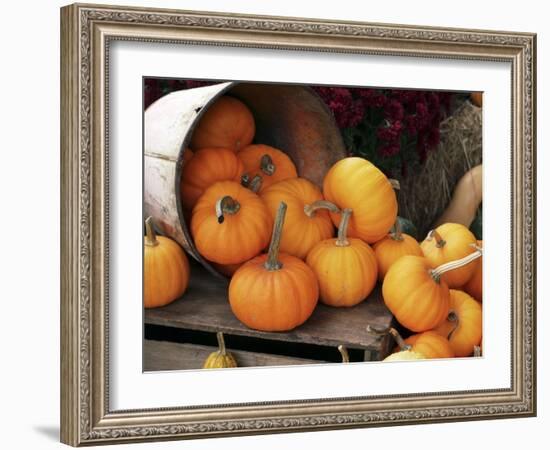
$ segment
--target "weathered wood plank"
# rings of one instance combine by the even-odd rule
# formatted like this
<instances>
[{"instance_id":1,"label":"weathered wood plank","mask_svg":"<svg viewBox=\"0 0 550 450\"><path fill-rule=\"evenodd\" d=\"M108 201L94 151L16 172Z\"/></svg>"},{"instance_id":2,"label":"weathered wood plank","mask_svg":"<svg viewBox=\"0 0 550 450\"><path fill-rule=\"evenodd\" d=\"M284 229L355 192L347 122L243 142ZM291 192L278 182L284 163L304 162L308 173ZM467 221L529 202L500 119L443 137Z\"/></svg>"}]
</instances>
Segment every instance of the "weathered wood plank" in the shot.
<instances>
[{"instance_id":1,"label":"weathered wood plank","mask_svg":"<svg viewBox=\"0 0 550 450\"><path fill-rule=\"evenodd\" d=\"M231 311L227 296L227 281L217 279L206 272L203 268L193 265L189 288L182 298L165 307L145 311L145 323L191 330L197 330L213 332L220 331L229 334L253 337L272 340L279 340L329 346L344 344L351 348L372 350L380 354L385 340L369 335L365 328L369 324L380 327L388 327L392 322L393 317L384 304L379 288L375 289L368 299L359 305L349 308L334 308L319 304L310 319L304 324L289 332L262 332L249 329L236 318Z\"/></svg>"},{"instance_id":2,"label":"weathered wood plank","mask_svg":"<svg viewBox=\"0 0 550 450\"><path fill-rule=\"evenodd\" d=\"M143 371L177 370L201 369L204 362L209 354L217 350L216 347L184 343L174 343L170 342L149 340L145 339L143 342ZM239 366L240 367L277 366L295 365L327 363L322 361L249 352L245 351L228 349L235 357Z\"/></svg>"}]
</instances>

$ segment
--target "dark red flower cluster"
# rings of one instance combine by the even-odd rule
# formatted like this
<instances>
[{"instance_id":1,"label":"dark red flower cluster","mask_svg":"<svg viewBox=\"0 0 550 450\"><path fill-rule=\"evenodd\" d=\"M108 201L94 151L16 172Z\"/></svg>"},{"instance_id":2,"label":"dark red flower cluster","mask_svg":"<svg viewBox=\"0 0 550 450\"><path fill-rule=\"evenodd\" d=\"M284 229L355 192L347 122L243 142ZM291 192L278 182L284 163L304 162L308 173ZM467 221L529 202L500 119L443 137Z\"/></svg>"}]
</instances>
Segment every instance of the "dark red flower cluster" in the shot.
<instances>
[{"instance_id":1,"label":"dark red flower cluster","mask_svg":"<svg viewBox=\"0 0 550 450\"><path fill-rule=\"evenodd\" d=\"M374 145L377 154L383 158L399 156L403 156L401 152L414 150L421 163L425 160L429 151L437 147L440 140L439 126L444 113L449 113L452 94L447 92L423 91L400 89L374 89L370 88L314 87L316 91L331 109L338 125L342 129L358 128L353 134L352 147L358 142L361 146L366 143ZM363 154L366 150L359 148L350 148L351 154ZM357 130L364 134L370 134L374 137L366 136L360 140ZM405 172L404 162L407 158L401 157L401 170Z\"/></svg>"},{"instance_id":2,"label":"dark red flower cluster","mask_svg":"<svg viewBox=\"0 0 550 450\"><path fill-rule=\"evenodd\" d=\"M209 81L195 80L165 79L157 78L145 78L144 83L144 107L145 109L156 100L168 93L179 90L205 86L213 84L214 83Z\"/></svg>"},{"instance_id":3,"label":"dark red flower cluster","mask_svg":"<svg viewBox=\"0 0 550 450\"><path fill-rule=\"evenodd\" d=\"M324 87L314 87L314 89L320 96L332 111L339 128L347 128L356 126L362 121L365 108L362 100L354 97L350 89L338 87Z\"/></svg>"}]
</instances>

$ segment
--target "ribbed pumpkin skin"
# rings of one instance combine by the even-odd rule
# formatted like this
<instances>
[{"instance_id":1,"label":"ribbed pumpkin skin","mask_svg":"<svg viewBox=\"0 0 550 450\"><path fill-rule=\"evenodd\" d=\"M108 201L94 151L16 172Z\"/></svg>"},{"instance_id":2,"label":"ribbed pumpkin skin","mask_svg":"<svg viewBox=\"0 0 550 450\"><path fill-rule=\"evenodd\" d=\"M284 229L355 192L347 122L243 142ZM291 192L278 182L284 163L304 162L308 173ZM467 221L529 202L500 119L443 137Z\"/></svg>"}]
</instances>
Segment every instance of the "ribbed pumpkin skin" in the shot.
<instances>
[{"instance_id":1,"label":"ribbed pumpkin skin","mask_svg":"<svg viewBox=\"0 0 550 450\"><path fill-rule=\"evenodd\" d=\"M378 270L375 254L369 245L357 238L348 238L349 246L336 246L337 239L328 239L316 244L307 256L306 262L313 270L319 281L320 301L325 304L337 307L347 307L355 305L366 299L376 285Z\"/></svg>"},{"instance_id":2,"label":"ribbed pumpkin skin","mask_svg":"<svg viewBox=\"0 0 550 450\"><path fill-rule=\"evenodd\" d=\"M316 210L310 218L304 211L304 207L324 198L321 191L311 182L303 178L292 178L275 183L262 191L260 195L274 220L281 200L287 204L287 210L280 245L280 251L305 259L311 248L319 242L334 236L334 227L327 210Z\"/></svg>"},{"instance_id":3,"label":"ribbed pumpkin skin","mask_svg":"<svg viewBox=\"0 0 550 450\"><path fill-rule=\"evenodd\" d=\"M405 343L411 345L413 351L423 354L427 359L448 358L452 358L455 356L452 348L448 340L444 337L433 331L428 331L411 336L405 340Z\"/></svg>"},{"instance_id":4,"label":"ribbed pumpkin skin","mask_svg":"<svg viewBox=\"0 0 550 450\"><path fill-rule=\"evenodd\" d=\"M248 145L252 142L255 132L255 124L253 115L243 102L232 97L228 96L222 96L212 105L208 109L201 118L199 123L193 132L190 147L194 150L210 147L218 147L230 149L236 152Z\"/></svg>"},{"instance_id":5,"label":"ribbed pumpkin skin","mask_svg":"<svg viewBox=\"0 0 550 450\"><path fill-rule=\"evenodd\" d=\"M164 306L172 302L183 295L188 286L190 271L188 259L181 247L175 241L163 236L157 236L158 245L154 246L144 245L144 264L143 273L144 277L143 286L143 300L145 308L151 308ZM145 243L147 238L143 238Z\"/></svg>"},{"instance_id":6,"label":"ribbed pumpkin skin","mask_svg":"<svg viewBox=\"0 0 550 450\"><path fill-rule=\"evenodd\" d=\"M449 311L449 288L443 280L438 283L433 279L429 272L431 268L430 264L424 257L412 256L403 256L390 267L383 281L382 292L385 304L403 326L415 332L421 332L431 330L445 320Z\"/></svg>"},{"instance_id":7,"label":"ribbed pumpkin skin","mask_svg":"<svg viewBox=\"0 0 550 450\"><path fill-rule=\"evenodd\" d=\"M469 280L461 289L469 294L477 300L481 302L483 299L483 275L482 256L473 263L475 266L474 272ZM483 247L483 242L480 240L477 241L479 247Z\"/></svg>"},{"instance_id":8,"label":"ribbed pumpkin skin","mask_svg":"<svg viewBox=\"0 0 550 450\"><path fill-rule=\"evenodd\" d=\"M207 189L197 202L193 210L191 220L191 231L195 245L203 257L218 264L237 264L248 260L259 254L269 243L272 224L272 219L264 203L256 194L232 181L223 181L215 183ZM215 207L217 201L224 196L230 196L240 204L240 210L235 214L226 214L223 223L219 223L216 216Z\"/></svg>"},{"instance_id":9,"label":"ribbed pumpkin skin","mask_svg":"<svg viewBox=\"0 0 550 450\"><path fill-rule=\"evenodd\" d=\"M378 265L378 277L381 282L392 264L396 262L401 257L406 255L419 256L423 256L423 254L419 244L414 238L405 233L401 233L401 240L394 239L391 234L386 235L383 239L375 243L373 247L376 257Z\"/></svg>"},{"instance_id":10,"label":"ribbed pumpkin skin","mask_svg":"<svg viewBox=\"0 0 550 450\"><path fill-rule=\"evenodd\" d=\"M232 368L237 367L237 362L233 355L227 352L225 355L218 351L211 353L205 361L202 369L228 368Z\"/></svg>"},{"instance_id":11,"label":"ribbed pumpkin skin","mask_svg":"<svg viewBox=\"0 0 550 450\"><path fill-rule=\"evenodd\" d=\"M481 304L466 293L458 290L450 290L450 310L455 312L458 317L458 326L455 330L455 324L447 319L434 330L434 331L447 338L450 333L449 341L457 357L465 357L473 354L474 346L481 344L482 334L482 311Z\"/></svg>"},{"instance_id":12,"label":"ribbed pumpkin skin","mask_svg":"<svg viewBox=\"0 0 550 450\"><path fill-rule=\"evenodd\" d=\"M348 157L339 161L331 167L324 179L323 188L323 193L326 199L334 203L342 209L351 208L353 213L348 230L348 235L352 237L358 237L371 244L383 238L395 222L397 215L397 201L395 193L390 183L384 174L370 162L362 158L356 157ZM331 213L332 222L338 227L340 215Z\"/></svg>"},{"instance_id":13,"label":"ribbed pumpkin skin","mask_svg":"<svg viewBox=\"0 0 550 450\"><path fill-rule=\"evenodd\" d=\"M239 320L250 328L263 331L288 331L304 323L311 315L317 303L319 294L317 280L311 269L301 259L280 252L278 260L282 263L282 269L269 271L263 267L268 255L261 255L244 264L232 277L229 287L229 300L232 311Z\"/></svg>"},{"instance_id":14,"label":"ribbed pumpkin skin","mask_svg":"<svg viewBox=\"0 0 550 450\"><path fill-rule=\"evenodd\" d=\"M298 175L295 165L287 154L276 148L261 144L247 146L237 153L237 155L244 165L244 173L248 174L251 179L258 175L263 179L259 190L261 192L274 183L291 178L296 178ZM269 155L276 168L272 175L268 175L261 170L261 159L265 154Z\"/></svg>"},{"instance_id":15,"label":"ribbed pumpkin skin","mask_svg":"<svg viewBox=\"0 0 550 450\"><path fill-rule=\"evenodd\" d=\"M185 209L190 210L193 208L199 198L209 186L218 181L232 181L239 182L244 170L244 167L233 151L222 148L205 148L195 152L192 158L187 161L182 171L180 187L181 199Z\"/></svg>"},{"instance_id":16,"label":"ribbed pumpkin skin","mask_svg":"<svg viewBox=\"0 0 550 450\"><path fill-rule=\"evenodd\" d=\"M451 223L447 223L435 228L446 244L439 248L437 246L436 238L426 239L421 243L421 248L425 256L430 262L433 268L448 262L460 259L475 251L471 244L476 244L476 238L464 225ZM464 285L471 278L476 266L475 262L448 272L442 275L442 279L447 283L450 288L457 288Z\"/></svg>"}]
</instances>

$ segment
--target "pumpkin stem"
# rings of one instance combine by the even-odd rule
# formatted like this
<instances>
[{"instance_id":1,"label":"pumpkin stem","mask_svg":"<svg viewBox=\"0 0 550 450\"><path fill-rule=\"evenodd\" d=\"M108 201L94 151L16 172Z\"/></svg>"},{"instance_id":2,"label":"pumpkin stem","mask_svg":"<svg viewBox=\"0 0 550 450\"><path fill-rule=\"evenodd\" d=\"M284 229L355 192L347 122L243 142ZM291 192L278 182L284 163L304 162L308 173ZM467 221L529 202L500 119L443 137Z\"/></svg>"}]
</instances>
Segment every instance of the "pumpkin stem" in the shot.
<instances>
[{"instance_id":1,"label":"pumpkin stem","mask_svg":"<svg viewBox=\"0 0 550 450\"><path fill-rule=\"evenodd\" d=\"M481 347L476 345L474 347L473 356L476 357L481 357Z\"/></svg>"},{"instance_id":2,"label":"pumpkin stem","mask_svg":"<svg viewBox=\"0 0 550 450\"><path fill-rule=\"evenodd\" d=\"M335 245L341 247L349 246L349 242L347 238L347 230L349 222L350 217L353 211L351 208L346 208L342 211L342 215L338 229L338 236Z\"/></svg>"},{"instance_id":3,"label":"pumpkin stem","mask_svg":"<svg viewBox=\"0 0 550 450\"><path fill-rule=\"evenodd\" d=\"M228 214L232 215L237 213L240 208L240 204L234 199L230 196L224 196L217 201L215 205L216 216L219 224L223 223L225 219L224 215Z\"/></svg>"},{"instance_id":4,"label":"pumpkin stem","mask_svg":"<svg viewBox=\"0 0 550 450\"><path fill-rule=\"evenodd\" d=\"M246 173L241 176L240 182L243 187L249 187L250 183L250 175Z\"/></svg>"},{"instance_id":5,"label":"pumpkin stem","mask_svg":"<svg viewBox=\"0 0 550 450\"><path fill-rule=\"evenodd\" d=\"M259 192L262 185L263 180L261 176L260 175L256 175L250 181L248 185L248 187L252 192L257 193Z\"/></svg>"},{"instance_id":6,"label":"pumpkin stem","mask_svg":"<svg viewBox=\"0 0 550 450\"><path fill-rule=\"evenodd\" d=\"M342 356L342 363L350 363L349 354L346 347L343 345L339 345L338 348L338 350Z\"/></svg>"},{"instance_id":7,"label":"pumpkin stem","mask_svg":"<svg viewBox=\"0 0 550 450\"><path fill-rule=\"evenodd\" d=\"M153 227L153 220L151 216L150 216L145 219L146 236L145 245L150 246L155 246L159 244L158 240L156 238L156 234Z\"/></svg>"},{"instance_id":8,"label":"pumpkin stem","mask_svg":"<svg viewBox=\"0 0 550 450\"><path fill-rule=\"evenodd\" d=\"M260 162L260 168L263 173L269 176L272 176L275 172L276 171L276 167L270 155L269 154L265 154L261 157Z\"/></svg>"},{"instance_id":9,"label":"pumpkin stem","mask_svg":"<svg viewBox=\"0 0 550 450\"><path fill-rule=\"evenodd\" d=\"M447 272L464 266L470 263L478 258L482 256L483 251L480 247L470 254L458 260L452 261L441 265L430 271L431 274L434 280L439 283L442 275Z\"/></svg>"},{"instance_id":10,"label":"pumpkin stem","mask_svg":"<svg viewBox=\"0 0 550 450\"><path fill-rule=\"evenodd\" d=\"M450 310L446 320L453 324L453 328L452 329L449 333L447 337L448 340L450 340L453 334L457 329L459 325L459 317L454 310Z\"/></svg>"},{"instance_id":11,"label":"pumpkin stem","mask_svg":"<svg viewBox=\"0 0 550 450\"><path fill-rule=\"evenodd\" d=\"M369 324L367 327L367 333L378 336L384 336L388 334L392 336L399 347L401 351L406 351L411 350L412 346L408 344L406 344L402 337L396 329L392 327L388 328L381 329L376 327Z\"/></svg>"},{"instance_id":12,"label":"pumpkin stem","mask_svg":"<svg viewBox=\"0 0 550 450\"><path fill-rule=\"evenodd\" d=\"M313 218L315 216L315 212L320 209L327 209L331 212L335 213L339 213L340 209L333 203L326 200L318 200L310 204L306 204L304 207L304 212L309 218Z\"/></svg>"},{"instance_id":13,"label":"pumpkin stem","mask_svg":"<svg viewBox=\"0 0 550 450\"><path fill-rule=\"evenodd\" d=\"M398 218L397 218L392 229L393 230L391 233L391 238L396 241L403 241L402 230L400 222Z\"/></svg>"},{"instance_id":14,"label":"pumpkin stem","mask_svg":"<svg viewBox=\"0 0 550 450\"><path fill-rule=\"evenodd\" d=\"M278 259L279 249L283 226L287 207L286 203L281 202L279 206L275 220L272 236L268 252L268 256L264 266L267 270L271 271L278 270L282 268L282 263Z\"/></svg>"},{"instance_id":15,"label":"pumpkin stem","mask_svg":"<svg viewBox=\"0 0 550 450\"><path fill-rule=\"evenodd\" d=\"M226 354L226 348L224 339L223 334L222 332L218 332L216 333L219 350L219 354L225 356Z\"/></svg>"},{"instance_id":16,"label":"pumpkin stem","mask_svg":"<svg viewBox=\"0 0 550 450\"><path fill-rule=\"evenodd\" d=\"M436 229L432 230L428 233L427 240L437 239L436 240L436 244L437 248L441 248L445 246L446 242L437 231Z\"/></svg>"},{"instance_id":17,"label":"pumpkin stem","mask_svg":"<svg viewBox=\"0 0 550 450\"><path fill-rule=\"evenodd\" d=\"M388 179L391 185L394 190L400 190L400 182L396 179Z\"/></svg>"}]
</instances>

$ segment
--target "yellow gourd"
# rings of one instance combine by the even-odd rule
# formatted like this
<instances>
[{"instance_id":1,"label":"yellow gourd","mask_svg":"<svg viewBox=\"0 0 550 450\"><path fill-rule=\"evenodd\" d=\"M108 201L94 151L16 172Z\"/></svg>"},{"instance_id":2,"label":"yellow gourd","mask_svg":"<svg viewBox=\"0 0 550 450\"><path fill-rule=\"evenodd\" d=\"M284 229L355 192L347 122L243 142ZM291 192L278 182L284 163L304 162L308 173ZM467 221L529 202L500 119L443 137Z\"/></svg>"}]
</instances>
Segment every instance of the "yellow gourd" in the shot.
<instances>
[{"instance_id":1,"label":"yellow gourd","mask_svg":"<svg viewBox=\"0 0 550 450\"><path fill-rule=\"evenodd\" d=\"M218 332L217 337L219 349L208 356L204 363L203 367L204 369L227 368L233 368L238 366L236 360L232 354L227 352L226 349L223 334L224 333Z\"/></svg>"}]
</instances>

